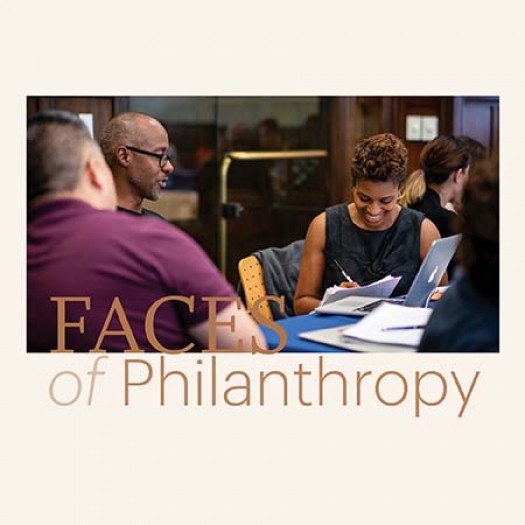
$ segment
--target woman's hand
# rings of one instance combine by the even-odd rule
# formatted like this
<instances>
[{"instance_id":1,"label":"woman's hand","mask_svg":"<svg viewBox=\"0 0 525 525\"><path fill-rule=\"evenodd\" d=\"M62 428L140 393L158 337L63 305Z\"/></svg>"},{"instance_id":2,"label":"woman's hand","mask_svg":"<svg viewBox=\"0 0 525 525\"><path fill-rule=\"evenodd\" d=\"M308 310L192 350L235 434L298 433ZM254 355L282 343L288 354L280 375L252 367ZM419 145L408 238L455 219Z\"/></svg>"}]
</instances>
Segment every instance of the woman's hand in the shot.
<instances>
[{"instance_id":1,"label":"woman's hand","mask_svg":"<svg viewBox=\"0 0 525 525\"><path fill-rule=\"evenodd\" d=\"M339 287L346 288L352 288L359 287L360 285L354 281L350 282L348 281L344 281L339 284Z\"/></svg>"}]
</instances>

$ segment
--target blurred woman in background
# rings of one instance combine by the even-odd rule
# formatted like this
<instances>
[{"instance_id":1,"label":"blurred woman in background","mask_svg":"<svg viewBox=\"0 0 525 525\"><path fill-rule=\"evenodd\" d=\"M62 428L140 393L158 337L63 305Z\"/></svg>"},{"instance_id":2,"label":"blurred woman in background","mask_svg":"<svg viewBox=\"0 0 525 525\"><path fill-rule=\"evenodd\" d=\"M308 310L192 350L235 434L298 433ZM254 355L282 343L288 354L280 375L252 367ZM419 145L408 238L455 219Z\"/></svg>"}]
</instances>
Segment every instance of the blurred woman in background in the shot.
<instances>
[{"instance_id":1,"label":"blurred woman in background","mask_svg":"<svg viewBox=\"0 0 525 525\"><path fill-rule=\"evenodd\" d=\"M464 140L454 136L442 135L434 139L425 145L420 157L421 169L415 171L408 177L399 201L401 205L420 211L436 225L442 237L446 237L457 233L457 214L454 208L454 203L460 202L464 187L468 180L471 158L469 146Z\"/></svg>"}]
</instances>

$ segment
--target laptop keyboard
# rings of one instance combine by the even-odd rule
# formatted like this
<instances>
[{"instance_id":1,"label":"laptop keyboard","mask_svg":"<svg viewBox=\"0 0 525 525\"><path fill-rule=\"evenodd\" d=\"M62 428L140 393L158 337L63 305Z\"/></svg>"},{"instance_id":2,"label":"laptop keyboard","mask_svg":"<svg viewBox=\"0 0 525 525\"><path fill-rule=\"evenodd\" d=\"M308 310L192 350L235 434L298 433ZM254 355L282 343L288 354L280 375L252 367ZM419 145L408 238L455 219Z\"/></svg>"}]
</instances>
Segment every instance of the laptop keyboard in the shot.
<instances>
[{"instance_id":1,"label":"laptop keyboard","mask_svg":"<svg viewBox=\"0 0 525 525\"><path fill-rule=\"evenodd\" d=\"M393 299L392 298L388 299L381 299L370 303L362 307L358 308L356 308L356 311L361 312L365 312L365 313L373 311L376 308L381 304L385 302L393 304L402 304L404 301L404 296L403 298Z\"/></svg>"},{"instance_id":2,"label":"laptop keyboard","mask_svg":"<svg viewBox=\"0 0 525 525\"><path fill-rule=\"evenodd\" d=\"M376 308L385 301L383 300L379 300L374 302L373 302L359 308L356 308L356 311L361 312L369 312L375 309Z\"/></svg>"}]
</instances>

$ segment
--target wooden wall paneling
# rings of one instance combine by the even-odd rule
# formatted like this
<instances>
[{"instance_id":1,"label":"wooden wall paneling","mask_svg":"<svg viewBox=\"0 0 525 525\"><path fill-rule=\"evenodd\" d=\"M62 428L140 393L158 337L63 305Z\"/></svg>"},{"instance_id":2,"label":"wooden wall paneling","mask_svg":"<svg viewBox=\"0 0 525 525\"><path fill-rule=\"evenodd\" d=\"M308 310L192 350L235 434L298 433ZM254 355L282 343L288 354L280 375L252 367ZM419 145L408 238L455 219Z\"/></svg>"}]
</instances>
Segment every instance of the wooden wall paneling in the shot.
<instances>
[{"instance_id":1,"label":"wooden wall paneling","mask_svg":"<svg viewBox=\"0 0 525 525\"><path fill-rule=\"evenodd\" d=\"M89 113L93 114L93 131L96 140L99 139L101 131L109 119L115 114L115 110L125 105L123 97L28 97L28 112L42 111L55 109L69 111L76 113Z\"/></svg>"},{"instance_id":2,"label":"wooden wall paneling","mask_svg":"<svg viewBox=\"0 0 525 525\"><path fill-rule=\"evenodd\" d=\"M129 111L130 105L129 101L129 97L112 97L113 103L113 107L112 116L114 116L120 113L127 111Z\"/></svg>"},{"instance_id":3,"label":"wooden wall paneling","mask_svg":"<svg viewBox=\"0 0 525 525\"><path fill-rule=\"evenodd\" d=\"M352 153L354 151L356 140L356 97L334 97L330 99L329 115L330 126L329 135L329 148L330 164L327 179L329 204L336 204L344 201L350 199L351 177L350 169Z\"/></svg>"},{"instance_id":4,"label":"wooden wall paneling","mask_svg":"<svg viewBox=\"0 0 525 525\"><path fill-rule=\"evenodd\" d=\"M486 146L491 154L499 152L499 97L493 96L467 96L463 97L456 97L454 104L454 134L461 135L467 135L479 141Z\"/></svg>"},{"instance_id":5,"label":"wooden wall paneling","mask_svg":"<svg viewBox=\"0 0 525 525\"><path fill-rule=\"evenodd\" d=\"M491 121L491 138L489 146L490 152L491 154L499 156L499 99L498 102L493 104L491 107L491 115L490 113Z\"/></svg>"},{"instance_id":6,"label":"wooden wall paneling","mask_svg":"<svg viewBox=\"0 0 525 525\"><path fill-rule=\"evenodd\" d=\"M26 116L28 117L38 112L38 101L37 97L27 97L26 102L26 111L27 115Z\"/></svg>"},{"instance_id":7,"label":"wooden wall paneling","mask_svg":"<svg viewBox=\"0 0 525 525\"><path fill-rule=\"evenodd\" d=\"M393 108L392 97L381 97L382 115L382 128L383 132L392 132L393 126Z\"/></svg>"},{"instance_id":8,"label":"wooden wall paneling","mask_svg":"<svg viewBox=\"0 0 525 525\"><path fill-rule=\"evenodd\" d=\"M404 140L408 150L409 155L408 170L409 173L419 168L419 158L426 141L417 141L407 140L406 135L406 115L438 116L439 122L438 134L451 134L453 129L453 97L440 97L418 96L416 97L392 97L392 132Z\"/></svg>"}]
</instances>

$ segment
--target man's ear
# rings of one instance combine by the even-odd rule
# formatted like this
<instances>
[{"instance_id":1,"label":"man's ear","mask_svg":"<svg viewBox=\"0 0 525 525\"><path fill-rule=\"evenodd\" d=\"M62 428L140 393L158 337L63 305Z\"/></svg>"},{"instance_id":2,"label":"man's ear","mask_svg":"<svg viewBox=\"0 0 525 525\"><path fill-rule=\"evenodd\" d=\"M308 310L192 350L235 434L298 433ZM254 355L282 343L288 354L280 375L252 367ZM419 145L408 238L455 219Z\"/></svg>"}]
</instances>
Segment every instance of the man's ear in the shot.
<instances>
[{"instance_id":1,"label":"man's ear","mask_svg":"<svg viewBox=\"0 0 525 525\"><path fill-rule=\"evenodd\" d=\"M107 187L108 183L113 184L113 176L109 167L103 158L95 155L87 159L85 171L88 181L95 188L104 190Z\"/></svg>"},{"instance_id":2,"label":"man's ear","mask_svg":"<svg viewBox=\"0 0 525 525\"><path fill-rule=\"evenodd\" d=\"M85 170L89 183L93 186L99 189L104 185L102 173L99 165L96 159L92 155L87 161Z\"/></svg>"},{"instance_id":3,"label":"man's ear","mask_svg":"<svg viewBox=\"0 0 525 525\"><path fill-rule=\"evenodd\" d=\"M127 167L129 163L129 155L127 149L123 146L119 146L116 151L116 158L119 164L124 167Z\"/></svg>"},{"instance_id":4,"label":"man's ear","mask_svg":"<svg viewBox=\"0 0 525 525\"><path fill-rule=\"evenodd\" d=\"M83 172L82 178L81 195L87 197L92 205L98 209L116 209L117 205L117 198L115 184L111 170L101 155L93 154L87 160Z\"/></svg>"}]
</instances>

